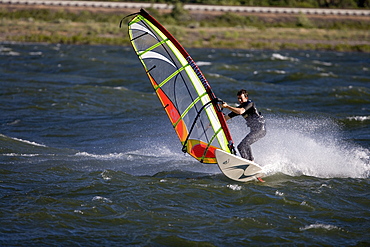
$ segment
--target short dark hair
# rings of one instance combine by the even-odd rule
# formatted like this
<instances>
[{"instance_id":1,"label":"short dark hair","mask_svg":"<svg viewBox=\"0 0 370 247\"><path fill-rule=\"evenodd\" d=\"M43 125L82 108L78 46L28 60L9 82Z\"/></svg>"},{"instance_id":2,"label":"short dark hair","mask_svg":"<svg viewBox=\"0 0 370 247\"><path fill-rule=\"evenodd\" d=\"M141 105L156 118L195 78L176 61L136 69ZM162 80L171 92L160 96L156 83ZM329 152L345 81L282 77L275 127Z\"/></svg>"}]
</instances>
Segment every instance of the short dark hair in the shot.
<instances>
[{"instance_id":1,"label":"short dark hair","mask_svg":"<svg viewBox=\"0 0 370 247\"><path fill-rule=\"evenodd\" d=\"M237 96L241 96L243 94L246 96L244 97L248 97L248 92L244 89L242 89L237 92Z\"/></svg>"}]
</instances>

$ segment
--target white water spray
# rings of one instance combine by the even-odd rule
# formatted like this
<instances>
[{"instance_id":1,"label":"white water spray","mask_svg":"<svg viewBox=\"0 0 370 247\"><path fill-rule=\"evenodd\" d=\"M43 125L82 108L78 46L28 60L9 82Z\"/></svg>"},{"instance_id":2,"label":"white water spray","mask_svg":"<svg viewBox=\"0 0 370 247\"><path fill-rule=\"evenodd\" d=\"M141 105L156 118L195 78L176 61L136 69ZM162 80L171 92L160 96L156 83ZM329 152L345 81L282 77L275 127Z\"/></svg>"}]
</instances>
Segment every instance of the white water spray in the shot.
<instances>
[{"instance_id":1,"label":"white water spray","mask_svg":"<svg viewBox=\"0 0 370 247\"><path fill-rule=\"evenodd\" d=\"M363 178L369 177L370 173L370 150L361 147L351 143L343 141L343 137L341 137L341 131L338 125L332 121L327 119L311 119L291 118L283 119L275 117L269 117L267 120L267 135L262 139L252 145L252 151L256 159L256 162L262 165L268 175L280 173L286 174L292 176L298 176L303 175L324 178L336 178L340 177ZM229 124L236 146L249 130L246 126L243 119L235 119Z\"/></svg>"}]
</instances>

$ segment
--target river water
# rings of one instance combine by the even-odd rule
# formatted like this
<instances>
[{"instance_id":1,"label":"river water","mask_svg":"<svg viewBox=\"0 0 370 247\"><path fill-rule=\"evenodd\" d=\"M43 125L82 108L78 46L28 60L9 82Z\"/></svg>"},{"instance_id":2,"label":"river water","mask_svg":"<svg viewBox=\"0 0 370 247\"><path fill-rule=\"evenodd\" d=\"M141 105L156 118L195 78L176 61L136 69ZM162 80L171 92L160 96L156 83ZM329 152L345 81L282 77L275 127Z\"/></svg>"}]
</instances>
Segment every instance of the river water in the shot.
<instances>
[{"instance_id":1,"label":"river water","mask_svg":"<svg viewBox=\"0 0 370 247\"><path fill-rule=\"evenodd\" d=\"M231 104L236 104L236 91L246 88L267 121L267 136L251 146L256 160L266 171L265 183L256 182L240 183L232 181L222 175L216 165L202 164L182 153L180 144L138 60L131 47L107 46L87 46L2 43L0 47L0 226L0 246L221 246L300 245L365 246L370 244L370 59L369 54L314 51L278 51L207 49L187 49L210 82L216 95ZM235 118L228 122L236 145L248 130L241 118Z\"/></svg>"}]
</instances>

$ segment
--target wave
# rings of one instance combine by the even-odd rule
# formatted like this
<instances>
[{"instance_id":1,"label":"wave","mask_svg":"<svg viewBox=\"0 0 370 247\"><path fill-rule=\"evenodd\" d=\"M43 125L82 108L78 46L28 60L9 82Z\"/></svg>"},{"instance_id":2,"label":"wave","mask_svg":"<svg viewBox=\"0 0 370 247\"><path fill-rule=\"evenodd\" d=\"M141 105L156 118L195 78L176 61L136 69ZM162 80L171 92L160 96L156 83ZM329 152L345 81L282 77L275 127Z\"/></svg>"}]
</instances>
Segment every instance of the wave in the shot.
<instances>
[{"instance_id":1,"label":"wave","mask_svg":"<svg viewBox=\"0 0 370 247\"><path fill-rule=\"evenodd\" d=\"M363 122L369 120L370 120L370 116L350 116L352 117L347 117L348 120L352 121L356 121Z\"/></svg>"},{"instance_id":2,"label":"wave","mask_svg":"<svg viewBox=\"0 0 370 247\"><path fill-rule=\"evenodd\" d=\"M30 154L14 153L5 153L1 155L4 155L2 156L15 157L36 157L42 155L40 154Z\"/></svg>"},{"instance_id":3,"label":"wave","mask_svg":"<svg viewBox=\"0 0 370 247\"><path fill-rule=\"evenodd\" d=\"M149 175L151 176L160 172L177 170L182 171L188 171L204 173L220 173L216 165L207 165L199 163L191 157L182 153L177 139L170 140L164 144L162 138L149 137L148 139L140 143L140 147L132 150L128 147L123 147L124 152L110 152L97 154L85 151L77 151L72 149L56 148L50 147L34 142L26 140L10 137L0 134L0 141L3 148L0 155L5 158L4 164L8 163L12 168L21 170L30 169L37 169L42 170L60 166L78 170L100 171L110 169L110 170L121 171L131 175ZM16 160L17 166L13 166Z\"/></svg>"},{"instance_id":4,"label":"wave","mask_svg":"<svg viewBox=\"0 0 370 247\"><path fill-rule=\"evenodd\" d=\"M304 231L312 229L321 229L329 231L334 230L342 231L344 230L336 226L327 224L310 224L312 225L308 225L304 227L299 228L301 229L299 230Z\"/></svg>"},{"instance_id":5,"label":"wave","mask_svg":"<svg viewBox=\"0 0 370 247\"><path fill-rule=\"evenodd\" d=\"M208 66L212 65L212 62L204 61L198 61L197 64L199 66Z\"/></svg>"},{"instance_id":6,"label":"wave","mask_svg":"<svg viewBox=\"0 0 370 247\"><path fill-rule=\"evenodd\" d=\"M309 176L321 178L368 178L370 174L370 150L344 140L339 126L333 120L323 118L317 119L297 118L299 117L283 118L272 116L267 118L267 136L251 146L257 163L262 165L268 177L277 174L285 174L291 176ZM177 170L208 173L209 174L220 174L217 165L201 164L189 156L182 153L175 137L165 141L152 137L138 149L122 152L103 154L94 154L83 152L76 153L77 158L107 161L113 161L112 166L105 162L107 168L121 170L133 175L152 175L160 172ZM248 131L243 119L235 118L229 122L232 135L236 146L240 141Z\"/></svg>"},{"instance_id":7,"label":"wave","mask_svg":"<svg viewBox=\"0 0 370 247\"><path fill-rule=\"evenodd\" d=\"M2 45L0 45L0 55L11 56L20 56L20 53L18 52L13 51L13 49L8 47L6 47Z\"/></svg>"},{"instance_id":8,"label":"wave","mask_svg":"<svg viewBox=\"0 0 370 247\"><path fill-rule=\"evenodd\" d=\"M44 145L33 141L16 138L0 134L0 146L2 147L0 150L0 156L4 157L4 164L8 163L9 164L13 165L16 160L17 166L13 167L17 169L35 168L35 166L31 166L31 164L36 164L36 166L41 163L51 161L50 166L54 166L56 160L62 161L63 160L68 161L70 157L76 153L76 151L72 149L66 148L56 148Z\"/></svg>"},{"instance_id":9,"label":"wave","mask_svg":"<svg viewBox=\"0 0 370 247\"><path fill-rule=\"evenodd\" d=\"M74 155L78 156L83 157L93 158L103 160L120 159L122 159L127 156L126 155L125 153L118 153L100 154L91 154L87 152L78 152Z\"/></svg>"},{"instance_id":10,"label":"wave","mask_svg":"<svg viewBox=\"0 0 370 247\"><path fill-rule=\"evenodd\" d=\"M321 178L368 178L370 174L370 150L344 140L340 127L333 120L323 118L317 119L297 118L299 117L282 118L274 116L267 116L267 134L264 138L252 145L252 150L257 162L262 165L268 177L280 173L292 176L311 176ZM124 151L102 153L98 154L84 151L52 148L36 142L10 137L0 134L0 139L3 143L3 157L18 157L25 159L23 164L38 164L40 160L47 161L51 166L61 164L77 169L98 170L109 169L121 171L133 175L152 175L159 172L179 170L212 174L221 174L217 165L202 164L181 152L181 146L175 136L166 138L150 136L141 141L140 146L129 150L123 146ZM243 119L236 118L229 121L230 130L236 146L248 131Z\"/></svg>"},{"instance_id":11,"label":"wave","mask_svg":"<svg viewBox=\"0 0 370 247\"><path fill-rule=\"evenodd\" d=\"M100 164L95 164L95 168L89 167L92 169L103 167L105 169L109 169L123 171L132 175L149 175L151 176L164 171L188 171L201 173L214 174L221 173L216 165L204 164L198 162L191 157L182 153L180 149L177 151L171 150L170 143L168 147L160 145L164 144L155 143L153 140L149 146L143 146L142 148L135 150L118 153L98 154L94 154L86 152L79 152L75 154L75 157L80 160L95 160Z\"/></svg>"},{"instance_id":12,"label":"wave","mask_svg":"<svg viewBox=\"0 0 370 247\"><path fill-rule=\"evenodd\" d=\"M314 64L321 65L329 67L333 66L333 63L329 62L325 62L316 60L313 60L312 63Z\"/></svg>"},{"instance_id":13,"label":"wave","mask_svg":"<svg viewBox=\"0 0 370 247\"><path fill-rule=\"evenodd\" d=\"M4 140L12 140L20 142L31 145L41 147L46 147L45 145L41 144L31 141L21 139L12 137L10 137L0 134L0 138L2 138Z\"/></svg>"},{"instance_id":14,"label":"wave","mask_svg":"<svg viewBox=\"0 0 370 247\"><path fill-rule=\"evenodd\" d=\"M172 151L170 148L165 146L161 143L154 143L152 142L149 144L142 143L142 148L128 151L124 152L103 154L96 154L85 152L78 152L74 155L81 157L88 158L92 158L102 160L127 160L150 159L172 159L178 157L177 153Z\"/></svg>"},{"instance_id":15,"label":"wave","mask_svg":"<svg viewBox=\"0 0 370 247\"><path fill-rule=\"evenodd\" d=\"M286 61L284 60L293 61L299 61L299 59L287 56L282 55L278 53L273 53L271 57L272 60L281 60Z\"/></svg>"},{"instance_id":16,"label":"wave","mask_svg":"<svg viewBox=\"0 0 370 247\"><path fill-rule=\"evenodd\" d=\"M315 119L287 118L283 119L276 117L267 117L267 134L264 138L252 145L252 150L257 162L265 169L267 176L281 173L292 176L311 176L321 178L368 178L370 175L370 150L343 140L339 126L334 122L328 119ZM237 145L244 136L239 133L247 133L247 127L241 121L234 122L230 125L232 134L234 138Z\"/></svg>"}]
</instances>

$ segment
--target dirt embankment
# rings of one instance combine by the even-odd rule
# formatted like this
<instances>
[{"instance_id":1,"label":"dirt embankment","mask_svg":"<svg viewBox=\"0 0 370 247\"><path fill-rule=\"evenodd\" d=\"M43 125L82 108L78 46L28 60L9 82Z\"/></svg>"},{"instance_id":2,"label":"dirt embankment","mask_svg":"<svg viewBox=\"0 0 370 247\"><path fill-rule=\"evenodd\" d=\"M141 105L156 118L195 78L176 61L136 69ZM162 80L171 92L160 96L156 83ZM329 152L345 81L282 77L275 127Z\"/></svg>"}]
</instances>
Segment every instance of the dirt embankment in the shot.
<instances>
[{"instance_id":1,"label":"dirt embankment","mask_svg":"<svg viewBox=\"0 0 370 247\"><path fill-rule=\"evenodd\" d=\"M368 30L332 30L312 28L263 28L245 27L223 28L205 28L194 26L187 28L183 27L167 26L170 30L179 40L184 46L189 47L240 48L250 49L254 48L261 49L317 49L351 51L361 51L370 52L370 35ZM83 23L59 23L49 30L44 23L30 23L24 22L15 24L13 23L9 24L20 28L6 29L5 25L10 25L4 21L0 26L1 30L0 41L47 42L75 43L96 44L117 44L122 43L122 32L102 31L102 28L97 27ZM139 9L90 7L62 6L0 4L0 8L12 11L23 9L49 9L57 11L62 10L77 13L83 11L87 11L99 13L108 13L122 17L128 14L137 12ZM347 20L370 23L370 17L365 16L308 15L305 17L317 22L333 22ZM300 16L295 14L253 13L237 13L240 15L246 15L261 18L265 22L288 22L298 18ZM188 11L194 21L209 20L225 13L218 11L201 11ZM159 14L171 12L167 9L165 10L156 10ZM69 39L60 38L58 41L59 36L74 36ZM90 29L87 31L82 30L85 26ZM73 27L68 32L68 26ZM97 33L95 38L91 33ZM112 23L115 27L118 23ZM34 25L30 29L28 25ZM38 35L43 37L34 38ZM94 28L101 31L94 31Z\"/></svg>"}]
</instances>

